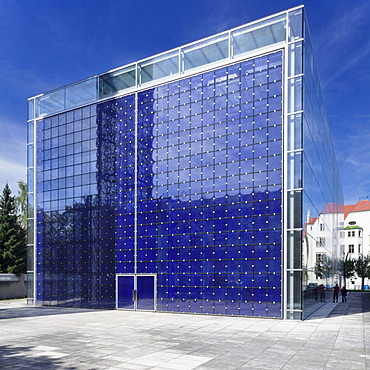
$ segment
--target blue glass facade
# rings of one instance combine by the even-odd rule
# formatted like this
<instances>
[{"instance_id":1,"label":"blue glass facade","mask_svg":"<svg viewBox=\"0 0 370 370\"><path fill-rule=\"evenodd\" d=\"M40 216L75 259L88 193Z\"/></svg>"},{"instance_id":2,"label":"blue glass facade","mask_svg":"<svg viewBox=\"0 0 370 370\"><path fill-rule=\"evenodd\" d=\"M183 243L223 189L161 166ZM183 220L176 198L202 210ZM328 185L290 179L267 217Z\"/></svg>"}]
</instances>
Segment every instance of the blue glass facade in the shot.
<instances>
[{"instance_id":1,"label":"blue glass facade","mask_svg":"<svg viewBox=\"0 0 370 370\"><path fill-rule=\"evenodd\" d=\"M170 311L281 317L281 292L282 158L282 51L273 53L98 104L54 116L38 123L37 190L38 207L37 218L39 230L37 237L37 302L44 304L50 303L96 307L115 307L115 274L155 274L157 287L157 310Z\"/></svg>"},{"instance_id":2,"label":"blue glass facade","mask_svg":"<svg viewBox=\"0 0 370 370\"><path fill-rule=\"evenodd\" d=\"M303 7L299 7L263 20L164 54L31 99L29 105L29 230L29 254L36 264L29 264L29 281L35 276L34 291L29 293L35 304L165 311L285 318L302 318L311 303L303 291L307 280L307 263L302 251L302 241L305 234L303 221L308 208L319 210L320 205L310 194L317 191L317 184L312 185L306 163L315 160L310 149L317 141L317 137L308 135L308 130L317 129L325 139L329 137L327 128L323 131L310 112L317 110L317 102L308 105L309 98L318 87L315 78L307 77L309 63L303 60L303 50L310 45L304 29ZM340 183L336 172L335 157L319 155L323 169L328 165L334 170L326 176L331 185L324 204L339 204ZM329 227L335 235L335 223Z\"/></svg>"}]
</instances>

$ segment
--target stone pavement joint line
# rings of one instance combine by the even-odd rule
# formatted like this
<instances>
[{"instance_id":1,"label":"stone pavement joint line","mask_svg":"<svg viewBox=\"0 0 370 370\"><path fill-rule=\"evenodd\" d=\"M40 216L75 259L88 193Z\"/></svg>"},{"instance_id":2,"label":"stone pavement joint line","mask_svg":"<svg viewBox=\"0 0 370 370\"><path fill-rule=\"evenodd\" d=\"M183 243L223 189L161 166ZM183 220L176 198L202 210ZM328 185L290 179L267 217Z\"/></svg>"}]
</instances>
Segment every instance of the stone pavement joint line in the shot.
<instances>
[{"instance_id":1,"label":"stone pavement joint line","mask_svg":"<svg viewBox=\"0 0 370 370\"><path fill-rule=\"evenodd\" d=\"M117 311L51 307L27 306L24 300L0 301L0 369L7 369L124 369L185 370L282 369L287 370L340 369L370 369L370 293L349 293L347 303L326 303L305 321L287 321L270 319L148 312Z\"/></svg>"}]
</instances>

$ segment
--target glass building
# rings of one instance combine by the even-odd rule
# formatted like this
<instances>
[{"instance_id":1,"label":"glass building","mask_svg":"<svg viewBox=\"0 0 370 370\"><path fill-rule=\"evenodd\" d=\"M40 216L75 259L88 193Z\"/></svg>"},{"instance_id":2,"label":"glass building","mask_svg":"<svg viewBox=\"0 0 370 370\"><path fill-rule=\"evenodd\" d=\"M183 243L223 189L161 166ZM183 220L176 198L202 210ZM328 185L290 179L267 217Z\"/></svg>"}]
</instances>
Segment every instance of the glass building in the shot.
<instances>
[{"instance_id":1,"label":"glass building","mask_svg":"<svg viewBox=\"0 0 370 370\"><path fill-rule=\"evenodd\" d=\"M329 205L333 209L326 246L332 262L329 285L338 279L338 230L342 192L304 10L300 6L59 89L28 99L28 266L29 302L44 305L178 312L301 319L320 306L307 288L310 278L307 254L314 253L307 245L307 216L318 217Z\"/></svg>"}]
</instances>

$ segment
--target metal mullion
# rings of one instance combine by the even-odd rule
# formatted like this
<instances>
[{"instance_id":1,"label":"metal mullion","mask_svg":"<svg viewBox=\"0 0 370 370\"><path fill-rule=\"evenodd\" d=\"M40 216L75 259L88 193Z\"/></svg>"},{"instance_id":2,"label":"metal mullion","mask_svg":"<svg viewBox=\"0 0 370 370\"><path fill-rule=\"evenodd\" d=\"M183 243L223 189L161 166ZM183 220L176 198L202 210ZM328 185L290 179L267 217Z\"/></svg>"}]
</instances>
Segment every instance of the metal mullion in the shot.
<instances>
[{"instance_id":1,"label":"metal mullion","mask_svg":"<svg viewBox=\"0 0 370 370\"><path fill-rule=\"evenodd\" d=\"M288 299L287 292L288 288L287 273L287 268L288 264L287 257L287 236L286 227L288 223L288 214L287 210L288 202L287 182L288 178L288 168L287 170L288 156L286 151L288 140L288 135L287 131L288 125L288 118L287 114L288 110L288 100L287 102L288 92L287 74L288 66L288 61L287 54L288 56L287 44L285 44L283 51L283 154L283 205L282 240L283 259L282 268L282 289L283 293L282 298L282 318L285 319L287 318L287 307ZM286 12L286 18L288 15Z\"/></svg>"},{"instance_id":2,"label":"metal mullion","mask_svg":"<svg viewBox=\"0 0 370 370\"><path fill-rule=\"evenodd\" d=\"M137 274L137 222L137 193L138 189L137 185L138 181L138 158L137 160L138 152L138 94L139 93L135 92L135 128L134 139L135 137L134 146L134 273Z\"/></svg>"},{"instance_id":3,"label":"metal mullion","mask_svg":"<svg viewBox=\"0 0 370 370\"><path fill-rule=\"evenodd\" d=\"M33 226L34 230L33 241L34 245L33 246L33 285L34 283L33 290L33 305L36 306L36 272L37 268L36 259L37 254L36 252L37 224L38 223L34 221L38 218L36 216L37 208L37 201L36 184L37 180L36 176L37 172L36 169L37 161L36 163L37 155L37 122L35 118L33 121L34 138L33 136L34 150L34 165L33 170L34 168L34 174L33 178L34 180L33 184L34 200L34 219ZM34 117L36 117L35 113L36 107L36 100L34 103ZM28 281L27 284L28 286Z\"/></svg>"}]
</instances>

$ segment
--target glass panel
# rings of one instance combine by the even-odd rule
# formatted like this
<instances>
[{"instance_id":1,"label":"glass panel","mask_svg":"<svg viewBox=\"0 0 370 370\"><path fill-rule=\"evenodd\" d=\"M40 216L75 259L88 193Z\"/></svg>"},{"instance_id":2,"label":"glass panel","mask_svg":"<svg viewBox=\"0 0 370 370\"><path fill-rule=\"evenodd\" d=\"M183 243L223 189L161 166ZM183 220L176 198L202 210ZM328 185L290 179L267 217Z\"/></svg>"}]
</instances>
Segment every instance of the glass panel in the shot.
<instances>
[{"instance_id":1,"label":"glass panel","mask_svg":"<svg viewBox=\"0 0 370 370\"><path fill-rule=\"evenodd\" d=\"M302 232L300 231L288 231L287 234L287 268L290 269L300 269L301 267L301 261L302 255L301 250L303 249L301 248Z\"/></svg>"},{"instance_id":2,"label":"glass panel","mask_svg":"<svg viewBox=\"0 0 370 370\"><path fill-rule=\"evenodd\" d=\"M137 309L140 310L153 310L155 309L154 304L154 276L137 276L137 282L138 296Z\"/></svg>"},{"instance_id":3,"label":"glass panel","mask_svg":"<svg viewBox=\"0 0 370 370\"><path fill-rule=\"evenodd\" d=\"M302 41L300 41L289 45L289 49L288 54L289 60L288 77L298 75L303 73L303 48Z\"/></svg>"},{"instance_id":4,"label":"glass panel","mask_svg":"<svg viewBox=\"0 0 370 370\"><path fill-rule=\"evenodd\" d=\"M294 114L289 116L288 117L288 150L302 149L302 114Z\"/></svg>"},{"instance_id":5,"label":"glass panel","mask_svg":"<svg viewBox=\"0 0 370 370\"><path fill-rule=\"evenodd\" d=\"M266 46L274 44L285 40L285 31L286 17L284 14L277 17L237 30L232 32L233 48L233 55L237 55Z\"/></svg>"},{"instance_id":6,"label":"glass panel","mask_svg":"<svg viewBox=\"0 0 370 370\"><path fill-rule=\"evenodd\" d=\"M136 86L136 69L134 65L121 69L117 71L100 76L100 99L114 94L118 92Z\"/></svg>"},{"instance_id":7,"label":"glass panel","mask_svg":"<svg viewBox=\"0 0 370 370\"><path fill-rule=\"evenodd\" d=\"M28 196L27 209L27 217L30 218L34 217L34 194L32 193L28 193L27 198Z\"/></svg>"},{"instance_id":8,"label":"glass panel","mask_svg":"<svg viewBox=\"0 0 370 370\"><path fill-rule=\"evenodd\" d=\"M303 36L303 8L302 8L289 12L289 41L292 41L296 39L304 37Z\"/></svg>"},{"instance_id":9,"label":"glass panel","mask_svg":"<svg viewBox=\"0 0 370 370\"><path fill-rule=\"evenodd\" d=\"M34 170L33 168L29 168L27 171L27 181L28 187L33 189L34 179Z\"/></svg>"},{"instance_id":10,"label":"glass panel","mask_svg":"<svg viewBox=\"0 0 370 370\"><path fill-rule=\"evenodd\" d=\"M27 124L27 142L30 143L34 142L34 123L33 121L29 121Z\"/></svg>"},{"instance_id":11,"label":"glass panel","mask_svg":"<svg viewBox=\"0 0 370 370\"><path fill-rule=\"evenodd\" d=\"M301 292L302 288L301 283L301 271L288 271L287 274L287 308L288 310L297 309L301 309Z\"/></svg>"},{"instance_id":12,"label":"glass panel","mask_svg":"<svg viewBox=\"0 0 370 370\"><path fill-rule=\"evenodd\" d=\"M27 244L34 244L34 220L32 219L28 219L27 222Z\"/></svg>"},{"instance_id":13,"label":"glass panel","mask_svg":"<svg viewBox=\"0 0 370 370\"><path fill-rule=\"evenodd\" d=\"M31 144L27 146L27 167L33 167L34 165L34 146L35 145Z\"/></svg>"},{"instance_id":14,"label":"glass panel","mask_svg":"<svg viewBox=\"0 0 370 370\"><path fill-rule=\"evenodd\" d=\"M303 187L302 180L302 152L296 152L292 153L288 153L288 181L287 186L288 190L291 189L301 188Z\"/></svg>"},{"instance_id":15,"label":"glass panel","mask_svg":"<svg viewBox=\"0 0 370 370\"><path fill-rule=\"evenodd\" d=\"M34 274L32 273L28 273L27 276L27 298L34 298Z\"/></svg>"},{"instance_id":16,"label":"glass panel","mask_svg":"<svg viewBox=\"0 0 370 370\"><path fill-rule=\"evenodd\" d=\"M66 107L67 109L95 101L97 98L97 78L93 78L74 85L70 86L66 88Z\"/></svg>"},{"instance_id":17,"label":"glass panel","mask_svg":"<svg viewBox=\"0 0 370 370\"><path fill-rule=\"evenodd\" d=\"M288 193L288 229L301 228L302 228L302 214L301 216L302 210L302 192L300 191L292 191Z\"/></svg>"},{"instance_id":18,"label":"glass panel","mask_svg":"<svg viewBox=\"0 0 370 370\"><path fill-rule=\"evenodd\" d=\"M229 34L225 33L209 40L208 40L195 44L183 49L184 67L184 71L217 61L224 59L228 57L228 35Z\"/></svg>"},{"instance_id":19,"label":"glass panel","mask_svg":"<svg viewBox=\"0 0 370 370\"><path fill-rule=\"evenodd\" d=\"M297 78L292 78L288 80L288 113L291 113L296 112L302 110L302 77L295 77Z\"/></svg>"},{"instance_id":20,"label":"glass panel","mask_svg":"<svg viewBox=\"0 0 370 370\"><path fill-rule=\"evenodd\" d=\"M65 90L61 89L42 96L36 98L36 116L41 117L46 115L55 113L61 111L65 109Z\"/></svg>"},{"instance_id":21,"label":"glass panel","mask_svg":"<svg viewBox=\"0 0 370 370\"><path fill-rule=\"evenodd\" d=\"M34 99L30 99L29 101L28 99L28 120L36 118L34 116L34 106L35 102Z\"/></svg>"},{"instance_id":22,"label":"glass panel","mask_svg":"<svg viewBox=\"0 0 370 370\"><path fill-rule=\"evenodd\" d=\"M175 74L179 73L178 56L180 52L176 51L144 62L139 64L140 72L140 83L142 84L154 80Z\"/></svg>"},{"instance_id":23,"label":"glass panel","mask_svg":"<svg viewBox=\"0 0 370 370\"><path fill-rule=\"evenodd\" d=\"M27 271L33 271L34 269L34 247L32 246L27 246Z\"/></svg>"},{"instance_id":24,"label":"glass panel","mask_svg":"<svg viewBox=\"0 0 370 370\"><path fill-rule=\"evenodd\" d=\"M134 309L133 293L134 287L134 276L119 276L117 277L118 281L118 297L117 308L130 309Z\"/></svg>"}]
</instances>

